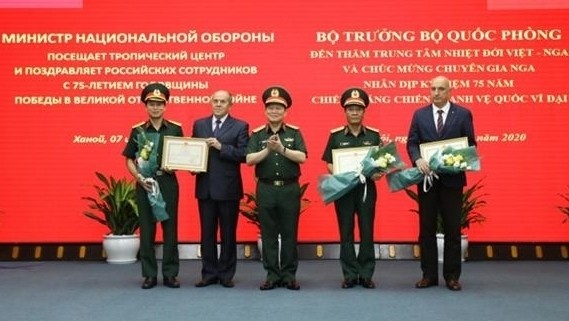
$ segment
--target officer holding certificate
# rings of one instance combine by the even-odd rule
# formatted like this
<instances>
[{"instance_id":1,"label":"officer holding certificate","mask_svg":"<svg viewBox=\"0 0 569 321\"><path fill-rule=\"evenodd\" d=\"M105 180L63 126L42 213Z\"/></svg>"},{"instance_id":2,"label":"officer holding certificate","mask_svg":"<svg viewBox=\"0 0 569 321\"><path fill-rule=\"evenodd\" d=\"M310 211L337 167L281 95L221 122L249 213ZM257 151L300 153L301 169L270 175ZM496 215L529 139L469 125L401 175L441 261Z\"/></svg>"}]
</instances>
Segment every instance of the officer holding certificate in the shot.
<instances>
[{"instance_id":1,"label":"officer holding certificate","mask_svg":"<svg viewBox=\"0 0 569 321\"><path fill-rule=\"evenodd\" d=\"M377 199L375 181L382 176L379 172L366 179L365 184L359 184L345 195L333 202L337 216L340 235L340 260L343 276L342 288L349 289L359 284L368 289L376 288L372 278L375 268L374 233L374 225L376 198ZM346 118L347 124L332 130L329 136L322 158L327 164L328 171L332 173L334 168L332 150L347 148L381 146L382 144L378 130L367 126L363 125L365 111L369 104L369 95L360 88L350 88L341 95L341 102ZM358 226L360 234L360 241L359 252L356 256L354 240L355 215L358 216Z\"/></svg>"}]
</instances>

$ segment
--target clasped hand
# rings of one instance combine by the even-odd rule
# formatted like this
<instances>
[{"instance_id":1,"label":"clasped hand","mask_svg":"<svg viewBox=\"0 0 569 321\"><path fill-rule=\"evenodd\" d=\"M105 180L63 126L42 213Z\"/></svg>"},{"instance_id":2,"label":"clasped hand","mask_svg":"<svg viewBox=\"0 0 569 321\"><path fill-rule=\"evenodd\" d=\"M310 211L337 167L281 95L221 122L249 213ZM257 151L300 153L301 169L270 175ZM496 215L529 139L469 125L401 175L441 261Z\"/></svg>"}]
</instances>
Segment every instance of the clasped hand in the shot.
<instances>
[{"instance_id":1,"label":"clasped hand","mask_svg":"<svg viewBox=\"0 0 569 321\"><path fill-rule=\"evenodd\" d=\"M279 136L275 134L275 135L270 136L268 140L267 141L267 148L272 151L278 151L276 152L283 150L284 147L281 141Z\"/></svg>"},{"instance_id":2,"label":"clasped hand","mask_svg":"<svg viewBox=\"0 0 569 321\"><path fill-rule=\"evenodd\" d=\"M147 192L151 192L152 190L152 184L150 180L151 179L145 178L139 174L138 178L137 178L139 183Z\"/></svg>"}]
</instances>

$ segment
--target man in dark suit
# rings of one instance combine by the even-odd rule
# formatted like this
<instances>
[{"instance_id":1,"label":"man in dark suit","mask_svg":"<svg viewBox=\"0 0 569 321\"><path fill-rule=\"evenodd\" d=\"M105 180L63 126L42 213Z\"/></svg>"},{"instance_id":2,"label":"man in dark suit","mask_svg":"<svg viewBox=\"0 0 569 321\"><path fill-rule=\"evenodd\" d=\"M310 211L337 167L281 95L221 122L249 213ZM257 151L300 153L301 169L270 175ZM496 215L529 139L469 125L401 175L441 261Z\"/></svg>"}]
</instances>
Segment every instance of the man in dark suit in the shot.
<instances>
[{"instance_id":1,"label":"man in dark suit","mask_svg":"<svg viewBox=\"0 0 569 321\"><path fill-rule=\"evenodd\" d=\"M421 251L421 267L423 274L422 279L415 284L416 288L425 288L438 285L438 264L436 238L437 214L441 215L445 237L444 244L444 252L443 275L447 288L453 291L458 291L462 288L459 282L461 271L461 217L463 188L466 184L466 174L462 172L458 174L437 174L439 178L434 180L432 187L426 191L422 188L422 184L418 185L419 209L419 243ZM431 172L427 159L422 159L420 151L420 144L436 141L462 137L467 137L470 146L476 146L472 113L467 109L450 102L450 82L446 77L438 76L431 81L431 92L432 104L416 110L413 116L407 140L407 149L410 159L422 173L427 174Z\"/></svg>"},{"instance_id":2,"label":"man in dark suit","mask_svg":"<svg viewBox=\"0 0 569 321\"><path fill-rule=\"evenodd\" d=\"M201 236L202 278L194 286L201 287L219 283L223 286L229 288L234 286L233 279L236 269L237 256L236 251L236 233L240 200L243 196L243 188L240 165L244 162L248 143L248 124L229 115L232 104L232 96L227 90L221 90L214 93L211 98L213 115L194 121L192 137L206 138L206 142L209 147L207 172L197 173L195 188L195 195L198 200L200 219ZM221 241L220 254L218 258L217 243L218 228L220 233Z\"/></svg>"}]
</instances>

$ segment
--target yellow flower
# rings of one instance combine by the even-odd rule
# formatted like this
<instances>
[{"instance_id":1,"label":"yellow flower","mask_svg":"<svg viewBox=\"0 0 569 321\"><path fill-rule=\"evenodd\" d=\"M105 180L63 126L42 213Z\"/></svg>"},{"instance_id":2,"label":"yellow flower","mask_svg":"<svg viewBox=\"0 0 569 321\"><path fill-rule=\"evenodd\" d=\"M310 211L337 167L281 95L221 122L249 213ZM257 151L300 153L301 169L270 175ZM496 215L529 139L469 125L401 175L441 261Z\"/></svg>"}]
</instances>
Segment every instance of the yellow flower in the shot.
<instances>
[{"instance_id":1,"label":"yellow flower","mask_svg":"<svg viewBox=\"0 0 569 321\"><path fill-rule=\"evenodd\" d=\"M154 143L151 141L146 140L145 142L145 143L140 151L140 157L144 160L148 160L152 151L152 150ZM146 139L146 137L144 138Z\"/></svg>"},{"instance_id":2,"label":"yellow flower","mask_svg":"<svg viewBox=\"0 0 569 321\"><path fill-rule=\"evenodd\" d=\"M140 153L140 157L144 160L148 160L149 158L149 154L147 149L145 148L143 148Z\"/></svg>"}]
</instances>

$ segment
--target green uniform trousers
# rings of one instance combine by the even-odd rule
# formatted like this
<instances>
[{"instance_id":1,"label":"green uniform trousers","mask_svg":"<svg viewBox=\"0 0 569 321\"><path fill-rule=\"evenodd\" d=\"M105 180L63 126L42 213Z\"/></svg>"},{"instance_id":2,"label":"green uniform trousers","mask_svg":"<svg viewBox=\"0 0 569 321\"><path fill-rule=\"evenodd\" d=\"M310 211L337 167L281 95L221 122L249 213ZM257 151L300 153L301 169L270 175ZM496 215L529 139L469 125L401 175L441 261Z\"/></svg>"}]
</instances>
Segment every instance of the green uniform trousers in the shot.
<instances>
[{"instance_id":1,"label":"green uniform trousers","mask_svg":"<svg viewBox=\"0 0 569 321\"><path fill-rule=\"evenodd\" d=\"M365 201L363 201L364 191L365 185L361 184L357 186L347 194L334 202L337 217L340 235L340 259L343 275L345 280L358 280L358 278L372 278L375 269L374 232L374 223L376 199L377 198L375 182L367 180L367 189ZM357 215L360 238L360 243L358 255L356 256L354 241L354 231L355 215Z\"/></svg>"},{"instance_id":2,"label":"green uniform trousers","mask_svg":"<svg viewBox=\"0 0 569 321\"><path fill-rule=\"evenodd\" d=\"M259 181L256 189L259 214L259 218L261 226L261 236L263 244L263 265L267 273L266 281L287 283L295 280L298 263L297 241L300 206L300 188L297 182L282 186L275 186ZM280 234L281 240L281 249L279 258L279 245L278 238Z\"/></svg>"},{"instance_id":3,"label":"green uniform trousers","mask_svg":"<svg viewBox=\"0 0 569 321\"><path fill-rule=\"evenodd\" d=\"M175 175L170 174L166 174L155 178L159 185L164 200L166 204L166 211L170 218L167 220L160 222L162 228L163 238L162 275L166 277L177 276L179 271L178 234L177 228L178 214L178 202L179 192L178 183ZM158 269L155 251L155 246L156 228L157 222L154 217L148 200L147 193L141 186L137 185L136 193L139 211L141 248L140 246L140 257L143 277L156 277L158 273Z\"/></svg>"}]
</instances>

